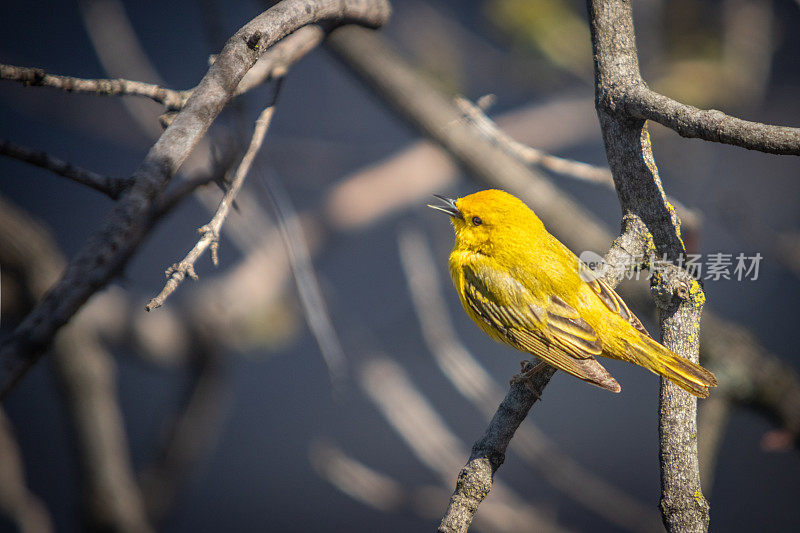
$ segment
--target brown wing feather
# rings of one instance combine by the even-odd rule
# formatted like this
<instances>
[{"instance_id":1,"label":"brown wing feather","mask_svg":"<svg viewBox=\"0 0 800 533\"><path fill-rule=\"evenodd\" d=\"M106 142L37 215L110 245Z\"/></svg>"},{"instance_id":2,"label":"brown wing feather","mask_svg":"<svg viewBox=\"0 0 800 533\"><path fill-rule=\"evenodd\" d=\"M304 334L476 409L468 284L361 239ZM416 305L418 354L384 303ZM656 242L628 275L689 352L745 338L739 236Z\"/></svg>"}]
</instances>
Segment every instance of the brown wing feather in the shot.
<instances>
[{"instance_id":1,"label":"brown wing feather","mask_svg":"<svg viewBox=\"0 0 800 533\"><path fill-rule=\"evenodd\" d=\"M573 356L580 359L587 359L602 354L602 346L593 328L581 318L578 313L558 296L552 296L547 312L547 319L546 327L552 338Z\"/></svg>"},{"instance_id":2,"label":"brown wing feather","mask_svg":"<svg viewBox=\"0 0 800 533\"><path fill-rule=\"evenodd\" d=\"M601 279L594 279L588 283L592 289L600 298L609 309L629 322L632 326L645 335L652 338L652 337L640 321L630 310L624 301L606 282Z\"/></svg>"},{"instance_id":3,"label":"brown wing feather","mask_svg":"<svg viewBox=\"0 0 800 533\"><path fill-rule=\"evenodd\" d=\"M528 294L516 294L507 300L520 303L502 305L494 299L486 286L491 281L485 276L477 276L470 268L465 268L464 292L465 302L475 314L501 336L502 340L520 350L531 354L553 366L592 384L616 392L622 390L617 382L593 356L601 354L602 346L591 326L581 319L578 313L558 297L551 299L547 308L522 303L531 299ZM503 288L514 287L518 291L525 291L522 286L512 280L501 280Z\"/></svg>"}]
</instances>

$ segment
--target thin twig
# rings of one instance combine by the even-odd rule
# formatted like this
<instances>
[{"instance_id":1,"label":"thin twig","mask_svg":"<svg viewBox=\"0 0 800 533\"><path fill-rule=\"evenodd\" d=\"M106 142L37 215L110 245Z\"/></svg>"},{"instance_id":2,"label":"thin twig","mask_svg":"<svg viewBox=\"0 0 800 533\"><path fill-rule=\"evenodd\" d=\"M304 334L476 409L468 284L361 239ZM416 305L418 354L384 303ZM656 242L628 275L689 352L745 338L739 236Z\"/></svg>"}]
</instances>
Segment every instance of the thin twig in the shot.
<instances>
[{"instance_id":1,"label":"thin twig","mask_svg":"<svg viewBox=\"0 0 800 533\"><path fill-rule=\"evenodd\" d=\"M103 193L116 201L120 196L132 183L131 178L112 178L73 165L65 161L49 155L45 152L33 150L0 138L0 155L4 155L45 169Z\"/></svg>"},{"instance_id":2,"label":"thin twig","mask_svg":"<svg viewBox=\"0 0 800 533\"><path fill-rule=\"evenodd\" d=\"M260 149L274 113L275 99L280 88L279 83L272 101L260 114L256 122L250 144L241 161L230 186L223 196L216 213L210 222L198 229L201 238L183 260L174 264L166 271L167 281L161 292L148 303L145 309L150 311L161 306L166 300L178 287L187 276L194 280L198 279L194 266L198 258L210 247L213 265L218 266L218 245L221 229L233 203L241 188L257 153Z\"/></svg>"},{"instance_id":3,"label":"thin twig","mask_svg":"<svg viewBox=\"0 0 800 533\"><path fill-rule=\"evenodd\" d=\"M39 68L0 64L0 79L20 82L28 86L35 86L57 88L68 92L96 94L110 96L142 96L161 104L169 111L180 111L195 89L180 90L170 89L154 84L119 78L86 79L48 73ZM259 59L250 71L243 77L234 94L236 96L243 94L273 78L283 76L288 66L317 46L324 38L325 32L319 25L309 25L301 28L280 41Z\"/></svg>"},{"instance_id":4,"label":"thin twig","mask_svg":"<svg viewBox=\"0 0 800 533\"><path fill-rule=\"evenodd\" d=\"M490 119L486 115L482 109L463 97L455 96L454 102L464 115L465 119L469 121L492 142L527 164L537 165L555 173L591 182L613 187L613 179L609 169L552 155L521 143L517 141L503 131Z\"/></svg>"},{"instance_id":5,"label":"thin twig","mask_svg":"<svg viewBox=\"0 0 800 533\"><path fill-rule=\"evenodd\" d=\"M147 97L163 105L170 110L176 110L182 108L192 91L181 91L169 89L153 84L123 79L84 79L67 76L50 74L39 68L24 67L4 64L0 64L0 79L17 81L29 86L51 87L70 92L85 93L114 96L119 95L130 95Z\"/></svg>"},{"instance_id":6,"label":"thin twig","mask_svg":"<svg viewBox=\"0 0 800 533\"><path fill-rule=\"evenodd\" d=\"M336 1L284 0L280 5L266 11L253 19L232 36L174 121L162 134L134 174L134 184L116 205L79 252L74 255L60 280L0 346L0 358L7 369L0 391L0 402L39 359L59 328L68 321L91 295L104 286L125 267L155 223L153 208L160 194L229 100L244 75L263 53L282 38L305 25L328 21L333 24L354 23L377 27L386 22L391 10L386 0L340 0Z\"/></svg>"},{"instance_id":7,"label":"thin twig","mask_svg":"<svg viewBox=\"0 0 800 533\"><path fill-rule=\"evenodd\" d=\"M605 186L613 190L615 186L611 172L608 168L598 166L552 155L544 151L529 146L515 140L488 117L480 106L474 104L465 98L458 96L453 100L468 121L491 142L511 155L528 165L535 165L559 175ZM668 197L669 202L674 206L683 223L685 230L697 230L702 220L702 215L696 210L688 207L678 200L672 197Z\"/></svg>"},{"instance_id":8,"label":"thin twig","mask_svg":"<svg viewBox=\"0 0 800 533\"><path fill-rule=\"evenodd\" d=\"M331 319L315 272L308 245L304 236L299 218L285 190L277 179L273 179L269 174L261 173L259 182L262 186L274 210L278 226L287 253L304 314L326 364L333 389L337 393L343 393L347 372L347 358Z\"/></svg>"},{"instance_id":9,"label":"thin twig","mask_svg":"<svg viewBox=\"0 0 800 533\"><path fill-rule=\"evenodd\" d=\"M536 401L540 399L544 388L549 382L556 369L549 366L536 374L530 382L516 381L509 390L481 438L474 444L468 461L459 473L456 487L438 529L442 533L466 532L480 504L493 488L494 482L494 474L504 461L507 447L516 430L526 417Z\"/></svg>"}]
</instances>

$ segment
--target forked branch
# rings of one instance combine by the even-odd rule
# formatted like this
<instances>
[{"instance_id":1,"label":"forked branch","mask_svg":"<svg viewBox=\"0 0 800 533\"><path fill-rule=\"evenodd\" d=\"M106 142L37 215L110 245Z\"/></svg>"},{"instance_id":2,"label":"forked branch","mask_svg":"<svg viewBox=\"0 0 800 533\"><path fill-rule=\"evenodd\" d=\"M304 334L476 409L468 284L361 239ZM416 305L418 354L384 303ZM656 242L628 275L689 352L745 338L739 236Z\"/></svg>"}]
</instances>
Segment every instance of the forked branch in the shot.
<instances>
[{"instance_id":1,"label":"forked branch","mask_svg":"<svg viewBox=\"0 0 800 533\"><path fill-rule=\"evenodd\" d=\"M133 176L134 184L115 205L104 223L73 258L60 280L0 347L0 356L7 370L0 393L1 399L38 360L59 328L73 316L85 301L123 269L154 224L158 199L175 173L230 99L244 76L266 50L286 36L306 25L327 21L333 24L356 23L376 28L386 21L391 10L386 0L286 0L252 20L231 37L181 111L155 144Z\"/></svg>"},{"instance_id":2,"label":"forked branch","mask_svg":"<svg viewBox=\"0 0 800 533\"><path fill-rule=\"evenodd\" d=\"M194 266L197 260L210 247L213 265L218 266L218 246L221 229L240 190L255 158L261 147L274 113L275 103L280 87L280 80L278 80L273 100L260 114L256 122L249 146L242 159L237 169L232 182L221 199L219 206L214 216L209 223L198 229L201 237L189 253L179 262L174 264L166 270L167 282L161 292L148 303L145 309L150 311L161 306L165 301L187 277L194 280L198 279Z\"/></svg>"}]
</instances>

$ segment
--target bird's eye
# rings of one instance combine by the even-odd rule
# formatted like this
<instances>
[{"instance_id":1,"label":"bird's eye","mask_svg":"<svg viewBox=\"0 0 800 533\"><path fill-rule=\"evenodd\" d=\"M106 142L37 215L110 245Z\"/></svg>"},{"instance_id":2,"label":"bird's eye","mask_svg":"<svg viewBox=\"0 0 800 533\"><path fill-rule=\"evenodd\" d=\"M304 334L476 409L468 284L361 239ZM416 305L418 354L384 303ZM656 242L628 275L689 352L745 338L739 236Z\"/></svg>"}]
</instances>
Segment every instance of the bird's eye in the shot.
<instances>
[{"instance_id":1,"label":"bird's eye","mask_svg":"<svg viewBox=\"0 0 800 533\"><path fill-rule=\"evenodd\" d=\"M472 222L474 226L478 226L482 224L482 221L480 217L476 216L475 216L472 218Z\"/></svg>"}]
</instances>

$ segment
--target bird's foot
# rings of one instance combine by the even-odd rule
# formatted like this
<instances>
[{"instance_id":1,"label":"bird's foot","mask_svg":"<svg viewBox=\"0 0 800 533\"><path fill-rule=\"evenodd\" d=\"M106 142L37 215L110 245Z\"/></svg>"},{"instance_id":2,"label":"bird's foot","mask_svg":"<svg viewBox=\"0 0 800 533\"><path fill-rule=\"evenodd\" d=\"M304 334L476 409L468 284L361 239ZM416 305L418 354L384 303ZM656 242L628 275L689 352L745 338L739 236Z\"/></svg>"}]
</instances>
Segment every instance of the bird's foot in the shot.
<instances>
[{"instance_id":1,"label":"bird's foot","mask_svg":"<svg viewBox=\"0 0 800 533\"><path fill-rule=\"evenodd\" d=\"M521 372L513 377L510 381L511 386L521 382L528 389L533 390L532 379L535 375L547 367L549 363L541 362L535 365L530 361L526 360L521 362Z\"/></svg>"}]
</instances>

